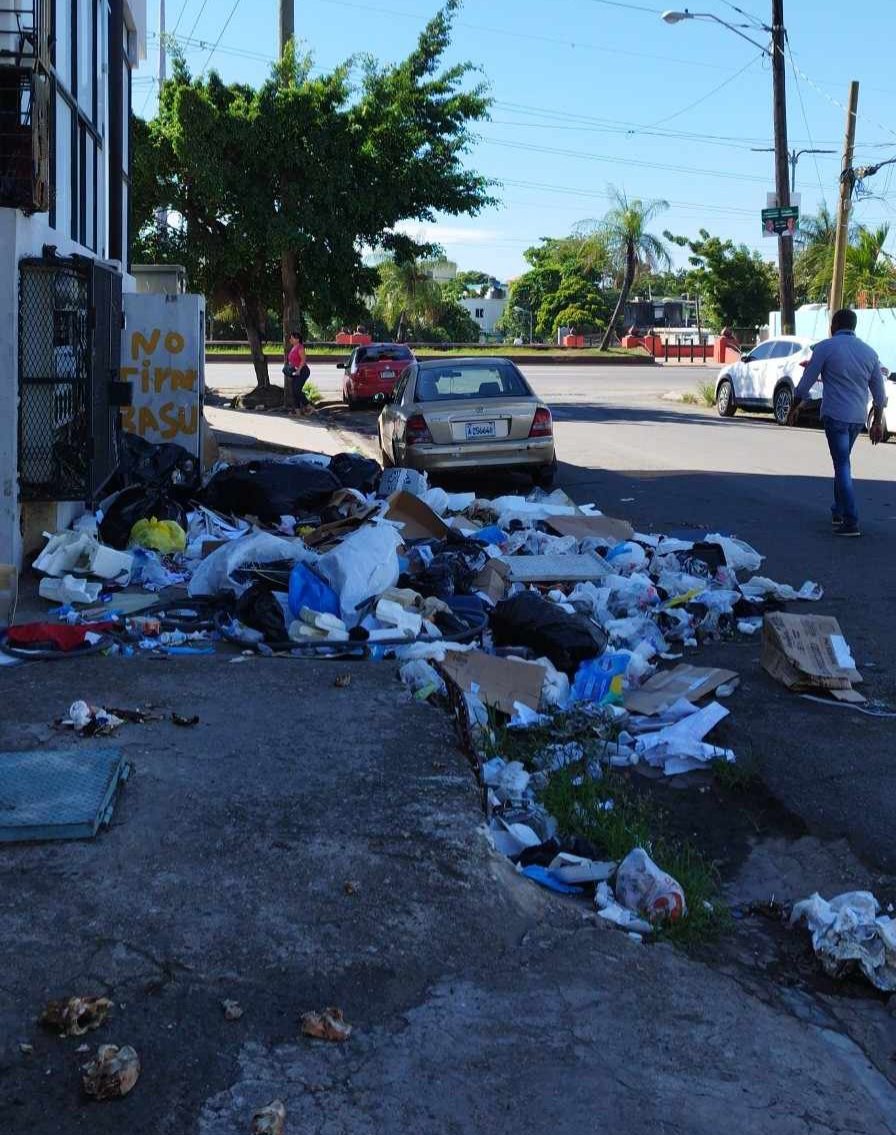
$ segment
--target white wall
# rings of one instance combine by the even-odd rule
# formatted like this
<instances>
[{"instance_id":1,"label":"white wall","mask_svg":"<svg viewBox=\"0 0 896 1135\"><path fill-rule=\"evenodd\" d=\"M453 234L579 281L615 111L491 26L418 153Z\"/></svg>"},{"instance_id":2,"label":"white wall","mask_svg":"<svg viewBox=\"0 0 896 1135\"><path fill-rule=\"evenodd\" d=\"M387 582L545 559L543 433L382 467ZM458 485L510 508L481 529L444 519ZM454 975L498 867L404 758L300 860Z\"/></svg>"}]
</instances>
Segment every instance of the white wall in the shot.
<instances>
[{"instance_id":1,"label":"white wall","mask_svg":"<svg viewBox=\"0 0 896 1135\"><path fill-rule=\"evenodd\" d=\"M496 325L506 308L509 300L505 297L499 299L486 297L484 298L465 298L460 300L461 305L465 308L477 323L482 331L488 334L494 333Z\"/></svg>"}]
</instances>

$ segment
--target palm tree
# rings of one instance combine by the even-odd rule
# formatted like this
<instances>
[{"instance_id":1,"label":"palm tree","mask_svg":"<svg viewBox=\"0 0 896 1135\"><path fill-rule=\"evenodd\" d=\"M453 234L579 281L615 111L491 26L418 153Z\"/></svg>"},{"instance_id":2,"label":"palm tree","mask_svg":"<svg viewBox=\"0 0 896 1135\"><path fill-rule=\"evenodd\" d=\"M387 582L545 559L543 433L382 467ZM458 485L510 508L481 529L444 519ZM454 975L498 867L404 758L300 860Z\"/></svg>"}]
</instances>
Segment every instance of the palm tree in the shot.
<instances>
[{"instance_id":1,"label":"palm tree","mask_svg":"<svg viewBox=\"0 0 896 1135\"><path fill-rule=\"evenodd\" d=\"M844 281L844 302L855 306L860 300L863 306L877 306L876 297L892 298L896 287L896 275L891 257L883 249L889 235L889 225L885 224L872 231L863 227L858 230L855 241L847 248Z\"/></svg>"},{"instance_id":2,"label":"palm tree","mask_svg":"<svg viewBox=\"0 0 896 1135\"><path fill-rule=\"evenodd\" d=\"M801 218L795 240L796 252L795 272L800 289L809 301L823 300L830 289L832 276L837 220L824 202L817 215ZM850 239L854 239L855 229L850 231Z\"/></svg>"},{"instance_id":3,"label":"palm tree","mask_svg":"<svg viewBox=\"0 0 896 1135\"><path fill-rule=\"evenodd\" d=\"M408 325L417 322L436 324L444 303L441 288L428 272L425 262L407 259L401 261L389 260L378 266L380 281L376 291L375 311L388 325L396 327L395 340L402 343Z\"/></svg>"},{"instance_id":4,"label":"palm tree","mask_svg":"<svg viewBox=\"0 0 896 1135\"><path fill-rule=\"evenodd\" d=\"M601 343L601 349L607 349L632 287L641 272L671 268L671 258L663 240L646 230L655 217L668 208L668 202L661 200L643 201L637 198L629 199L623 191L611 185L608 191L614 204L593 232L594 236L605 249L620 292L615 308Z\"/></svg>"}]
</instances>

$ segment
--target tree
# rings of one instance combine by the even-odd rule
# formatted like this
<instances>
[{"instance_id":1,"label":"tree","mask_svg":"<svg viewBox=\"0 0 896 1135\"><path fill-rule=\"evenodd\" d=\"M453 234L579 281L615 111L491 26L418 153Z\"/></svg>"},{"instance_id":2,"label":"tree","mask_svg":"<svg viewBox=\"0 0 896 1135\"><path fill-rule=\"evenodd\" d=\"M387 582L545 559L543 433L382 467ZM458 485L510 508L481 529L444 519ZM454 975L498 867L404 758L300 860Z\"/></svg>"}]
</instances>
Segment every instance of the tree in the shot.
<instances>
[{"instance_id":1,"label":"tree","mask_svg":"<svg viewBox=\"0 0 896 1135\"><path fill-rule=\"evenodd\" d=\"M169 209L208 295L237 306L250 343L259 387L269 384L261 347L260 325L273 291L282 294L287 330L309 316L321 324L358 305L358 296L372 293L377 276L361 257L364 246L394 251L398 260L414 259L430 249L394 230L401 220L432 221L437 213L472 214L492 202L486 180L465 166L470 124L485 116L489 103L481 85L468 89L469 64L442 66L459 0L450 0L426 26L409 57L384 68L367 59L356 82L352 63L312 78L310 58L298 58L290 47L261 88L223 83L213 71L207 79L191 77L182 58L175 59L172 79L162 86L158 118L150 124L147 142L150 167L155 171L157 203Z\"/></svg>"},{"instance_id":2,"label":"tree","mask_svg":"<svg viewBox=\"0 0 896 1135\"><path fill-rule=\"evenodd\" d=\"M481 298L485 295L493 278L489 273L476 270L467 270L458 272L455 278L445 282L441 285L444 297L456 301L464 298L473 297Z\"/></svg>"},{"instance_id":3,"label":"tree","mask_svg":"<svg viewBox=\"0 0 896 1135\"><path fill-rule=\"evenodd\" d=\"M690 269L686 278L689 291L695 291L701 296L706 323L719 329L725 326L740 327L755 327L764 324L775 301L778 289L776 268L744 245L736 245L731 241L712 236L706 229L700 229L697 240L665 233L666 239L689 250Z\"/></svg>"},{"instance_id":4,"label":"tree","mask_svg":"<svg viewBox=\"0 0 896 1135\"><path fill-rule=\"evenodd\" d=\"M883 249L889 235L889 224L884 224L873 230L861 227L856 234L854 242L847 248L844 281L844 303L856 306L888 306L892 301L896 287L896 276L892 259Z\"/></svg>"},{"instance_id":5,"label":"tree","mask_svg":"<svg viewBox=\"0 0 896 1135\"><path fill-rule=\"evenodd\" d=\"M394 327L394 337L397 342L404 342L409 325L436 324L444 301L441 287L430 276L421 261L407 260L391 260L381 264L378 269L380 282L376 290L373 312L390 327Z\"/></svg>"},{"instance_id":6,"label":"tree","mask_svg":"<svg viewBox=\"0 0 896 1135\"><path fill-rule=\"evenodd\" d=\"M859 224L849 228L844 278L843 301L847 305L876 304L879 297L891 297L896 286L892 259L883 249L889 234L889 226L885 225L873 231ZM794 264L799 293L805 302L827 303L832 285L836 221L824 206L817 216L807 218L801 222L797 237L799 251Z\"/></svg>"},{"instance_id":7,"label":"tree","mask_svg":"<svg viewBox=\"0 0 896 1135\"><path fill-rule=\"evenodd\" d=\"M578 230L594 248L604 250L620 290L616 305L601 342L601 349L608 348L613 332L620 320L631 289L641 273L671 267L671 260L663 240L647 231L648 227L657 215L669 207L663 200L645 201L627 198L626 193L611 185L608 191L615 204L596 226L591 222L583 222Z\"/></svg>"}]
</instances>

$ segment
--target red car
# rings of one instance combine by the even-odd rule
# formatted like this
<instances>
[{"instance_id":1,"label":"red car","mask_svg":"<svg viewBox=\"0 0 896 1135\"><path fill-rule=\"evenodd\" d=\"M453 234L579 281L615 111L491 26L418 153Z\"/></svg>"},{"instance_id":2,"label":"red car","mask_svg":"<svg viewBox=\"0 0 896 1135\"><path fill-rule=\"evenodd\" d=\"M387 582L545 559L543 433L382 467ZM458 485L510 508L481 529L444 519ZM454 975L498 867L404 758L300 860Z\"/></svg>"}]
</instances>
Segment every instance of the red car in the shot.
<instances>
[{"instance_id":1,"label":"red car","mask_svg":"<svg viewBox=\"0 0 896 1135\"><path fill-rule=\"evenodd\" d=\"M392 394L400 374L415 360L415 356L407 346L393 343L374 343L356 347L348 362L336 364L338 368L344 370L342 399L351 408L362 402L384 399Z\"/></svg>"}]
</instances>

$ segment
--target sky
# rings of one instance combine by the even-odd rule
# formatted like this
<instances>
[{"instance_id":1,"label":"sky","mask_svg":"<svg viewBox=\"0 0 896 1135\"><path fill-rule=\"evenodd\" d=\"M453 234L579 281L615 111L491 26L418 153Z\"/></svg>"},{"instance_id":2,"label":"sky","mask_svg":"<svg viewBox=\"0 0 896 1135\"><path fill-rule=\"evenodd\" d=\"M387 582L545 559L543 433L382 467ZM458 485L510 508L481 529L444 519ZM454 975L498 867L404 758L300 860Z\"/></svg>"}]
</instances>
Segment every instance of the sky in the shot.
<instances>
[{"instance_id":1,"label":"sky","mask_svg":"<svg viewBox=\"0 0 896 1135\"><path fill-rule=\"evenodd\" d=\"M695 237L700 228L776 257L776 242L761 238L760 212L774 186L773 153L756 152L772 145L772 88L769 61L759 48L769 40L759 25L770 20L771 0L698 0L698 8L734 25L760 47L709 19L666 24L654 0L466 0L457 18L448 62L474 63L494 100L489 120L476 125L467 165L498 183L492 191L501 203L473 217L441 217L433 224L408 223L407 231L439 243L461 269L480 269L506 281L526 270L523 252L543 237L568 235L579 222L600 219L609 207L608 187L617 186L630 197L667 200L669 207L655 222L655 230ZM787 95L789 146L828 149L834 153L801 156L796 172L803 214L815 212L821 201L836 206L849 81L860 81L855 164L869 165L896 156L896 78L886 49L896 33L896 4L891 0L856 0L847 8L828 0L784 0L788 40ZM180 45L194 74L215 68L225 81L262 82L277 52L278 0L166 0L166 27ZM406 56L439 0L295 0L296 37L322 72L362 52L389 63ZM867 179L853 219L869 226L894 223L889 249L896 252L896 164ZM149 56L135 76L134 110L151 117L156 103L159 0L149 0ZM676 264L686 255L673 247Z\"/></svg>"}]
</instances>

